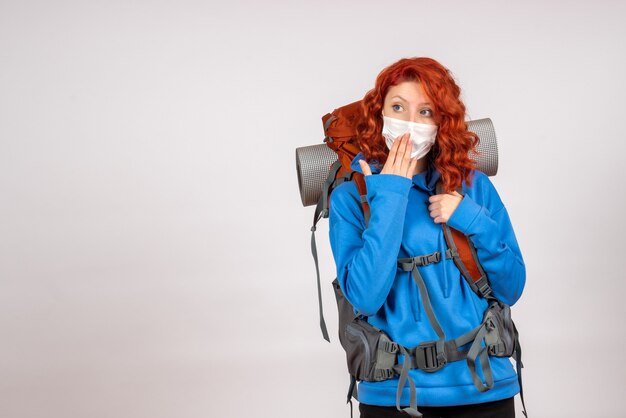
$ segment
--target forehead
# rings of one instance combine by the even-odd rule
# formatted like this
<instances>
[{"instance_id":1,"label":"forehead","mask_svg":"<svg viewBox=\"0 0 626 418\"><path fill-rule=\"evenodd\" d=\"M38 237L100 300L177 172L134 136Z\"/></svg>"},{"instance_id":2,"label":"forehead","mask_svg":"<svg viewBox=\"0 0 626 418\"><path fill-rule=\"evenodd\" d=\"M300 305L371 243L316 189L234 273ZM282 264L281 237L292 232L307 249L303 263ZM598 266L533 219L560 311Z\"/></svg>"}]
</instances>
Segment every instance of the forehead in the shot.
<instances>
[{"instance_id":1,"label":"forehead","mask_svg":"<svg viewBox=\"0 0 626 418\"><path fill-rule=\"evenodd\" d=\"M405 81L390 87L385 97L385 101L398 98L394 96L399 96L410 103L422 103L428 101L428 97L425 93L422 84L416 81Z\"/></svg>"}]
</instances>

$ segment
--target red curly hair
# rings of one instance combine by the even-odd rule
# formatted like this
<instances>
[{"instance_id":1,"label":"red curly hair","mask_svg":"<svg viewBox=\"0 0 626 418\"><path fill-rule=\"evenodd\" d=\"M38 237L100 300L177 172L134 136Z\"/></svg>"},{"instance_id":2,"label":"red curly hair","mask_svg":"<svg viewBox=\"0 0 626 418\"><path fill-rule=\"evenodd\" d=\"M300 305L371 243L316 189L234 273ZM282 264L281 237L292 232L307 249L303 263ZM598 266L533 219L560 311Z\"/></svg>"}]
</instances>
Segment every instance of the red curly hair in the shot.
<instances>
[{"instance_id":1,"label":"red curly hair","mask_svg":"<svg viewBox=\"0 0 626 418\"><path fill-rule=\"evenodd\" d=\"M469 151L477 152L476 148L480 139L475 133L468 131L465 119L465 106L460 99L460 89L455 82L449 70L432 58L417 57L415 58L403 58L382 70L377 77L374 88L366 93L362 101L362 118L357 127L357 142L366 160L375 160L382 166L385 162L389 152L382 134L383 121L382 112L385 97L390 87L406 81L420 82L433 105L434 120L438 127L436 141L429 153L429 158L441 174L441 179L444 190L449 193L461 186L463 180L470 186L472 170L476 168L476 162L468 157Z\"/></svg>"}]
</instances>

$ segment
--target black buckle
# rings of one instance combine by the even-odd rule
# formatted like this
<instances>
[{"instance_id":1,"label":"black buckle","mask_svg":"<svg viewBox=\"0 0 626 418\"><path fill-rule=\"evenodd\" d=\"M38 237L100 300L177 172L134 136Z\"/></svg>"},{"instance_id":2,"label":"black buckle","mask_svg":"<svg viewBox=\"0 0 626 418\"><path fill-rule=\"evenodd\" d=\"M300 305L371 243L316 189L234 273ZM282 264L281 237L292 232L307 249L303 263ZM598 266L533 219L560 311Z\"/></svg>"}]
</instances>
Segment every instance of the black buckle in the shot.
<instances>
[{"instance_id":1,"label":"black buckle","mask_svg":"<svg viewBox=\"0 0 626 418\"><path fill-rule=\"evenodd\" d=\"M418 369L428 372L433 372L442 368L447 363L444 352L437 352L437 345L438 341L428 341L423 343L422 343L415 347L415 362Z\"/></svg>"},{"instance_id":2,"label":"black buckle","mask_svg":"<svg viewBox=\"0 0 626 418\"><path fill-rule=\"evenodd\" d=\"M426 266L430 264L438 263L441 259L441 253L439 252L435 252L430 254L414 257L415 263L417 265L422 266Z\"/></svg>"},{"instance_id":3,"label":"black buckle","mask_svg":"<svg viewBox=\"0 0 626 418\"><path fill-rule=\"evenodd\" d=\"M380 341L379 344L379 348L388 353L393 354L397 353L399 350L398 344L396 342L390 341Z\"/></svg>"},{"instance_id":4,"label":"black buckle","mask_svg":"<svg viewBox=\"0 0 626 418\"><path fill-rule=\"evenodd\" d=\"M481 296L484 298L491 294L491 288L487 279L484 275L480 279L475 282L476 285Z\"/></svg>"},{"instance_id":5,"label":"black buckle","mask_svg":"<svg viewBox=\"0 0 626 418\"><path fill-rule=\"evenodd\" d=\"M489 355L496 356L501 356L504 352L504 344L500 342L499 343L487 346L488 353Z\"/></svg>"}]
</instances>

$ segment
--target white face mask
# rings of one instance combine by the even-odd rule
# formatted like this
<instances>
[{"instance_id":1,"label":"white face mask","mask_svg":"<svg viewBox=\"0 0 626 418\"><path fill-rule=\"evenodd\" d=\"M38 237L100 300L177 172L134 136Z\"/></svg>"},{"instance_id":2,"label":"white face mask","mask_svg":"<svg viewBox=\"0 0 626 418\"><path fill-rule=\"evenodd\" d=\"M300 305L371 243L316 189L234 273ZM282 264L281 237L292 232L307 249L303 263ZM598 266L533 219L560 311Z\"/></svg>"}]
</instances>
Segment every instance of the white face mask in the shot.
<instances>
[{"instance_id":1,"label":"white face mask","mask_svg":"<svg viewBox=\"0 0 626 418\"><path fill-rule=\"evenodd\" d=\"M383 121L384 121L382 133L385 138L389 150L397 138L406 132L410 132L410 137L412 144L412 148L411 158L417 157L418 159L423 157L428 153L435 142L436 136L438 129L437 125L432 125L406 121L398 119L387 117L383 115Z\"/></svg>"}]
</instances>

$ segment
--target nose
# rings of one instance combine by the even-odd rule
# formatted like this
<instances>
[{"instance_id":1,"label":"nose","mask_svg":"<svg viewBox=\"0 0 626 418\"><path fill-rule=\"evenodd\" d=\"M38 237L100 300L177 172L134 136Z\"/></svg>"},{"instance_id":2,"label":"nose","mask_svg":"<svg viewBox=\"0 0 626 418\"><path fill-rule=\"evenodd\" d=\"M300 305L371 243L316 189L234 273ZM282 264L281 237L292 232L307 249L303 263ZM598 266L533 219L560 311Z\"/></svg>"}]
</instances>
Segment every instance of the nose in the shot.
<instances>
[{"instance_id":1,"label":"nose","mask_svg":"<svg viewBox=\"0 0 626 418\"><path fill-rule=\"evenodd\" d=\"M410 115L409 121L413 122L418 123L422 122L422 117L417 110L413 110L412 112L411 110L409 117Z\"/></svg>"}]
</instances>

